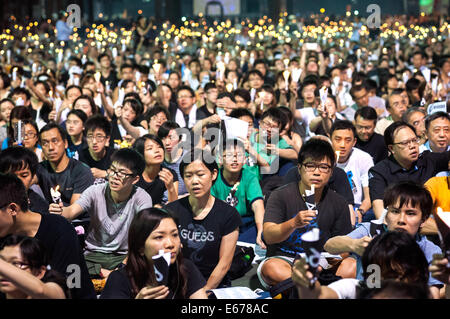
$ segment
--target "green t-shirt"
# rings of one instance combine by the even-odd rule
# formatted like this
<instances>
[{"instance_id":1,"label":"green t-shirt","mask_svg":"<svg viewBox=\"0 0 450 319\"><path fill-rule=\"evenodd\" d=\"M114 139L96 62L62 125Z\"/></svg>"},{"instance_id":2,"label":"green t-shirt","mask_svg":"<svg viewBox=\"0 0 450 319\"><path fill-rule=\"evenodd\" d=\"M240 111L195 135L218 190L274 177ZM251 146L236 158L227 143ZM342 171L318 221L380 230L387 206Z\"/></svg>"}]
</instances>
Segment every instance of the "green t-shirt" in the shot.
<instances>
[{"instance_id":1,"label":"green t-shirt","mask_svg":"<svg viewBox=\"0 0 450 319\"><path fill-rule=\"evenodd\" d=\"M250 142L252 146L261 157L270 165L277 159L277 155L273 154L268 154L266 150L266 145L262 143L259 143L259 139L256 131L250 137ZM259 165L256 163L251 163L254 165L246 165L244 166L250 168L251 172L256 175L260 180L261 178L259 170ZM279 149L293 149L284 139L280 137L276 147ZM247 159L250 154L246 154Z\"/></svg>"},{"instance_id":2,"label":"green t-shirt","mask_svg":"<svg viewBox=\"0 0 450 319\"><path fill-rule=\"evenodd\" d=\"M235 207L241 216L252 216L253 214L251 207L252 203L256 200L259 199L263 200L262 190L259 183L258 177L254 175L248 167L243 167L239 184L235 193L233 202L238 201L231 206ZM219 170L219 175L211 189L211 194L215 197L228 203L231 203L227 199L233 186L227 183L223 176L223 168Z\"/></svg>"}]
</instances>

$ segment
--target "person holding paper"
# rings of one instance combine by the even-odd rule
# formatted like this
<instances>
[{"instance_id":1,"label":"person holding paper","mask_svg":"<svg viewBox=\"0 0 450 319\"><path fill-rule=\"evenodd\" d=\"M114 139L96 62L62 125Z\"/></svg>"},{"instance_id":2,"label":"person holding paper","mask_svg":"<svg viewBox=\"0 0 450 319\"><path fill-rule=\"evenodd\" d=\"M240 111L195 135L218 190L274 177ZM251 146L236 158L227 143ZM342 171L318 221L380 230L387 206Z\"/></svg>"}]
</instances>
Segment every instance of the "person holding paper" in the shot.
<instances>
[{"instance_id":1,"label":"person holding paper","mask_svg":"<svg viewBox=\"0 0 450 319\"><path fill-rule=\"evenodd\" d=\"M245 160L245 149L243 143L236 139L228 140L224 144L223 151L220 158L223 167L219 171L219 175L211 189L211 194L215 197L224 201L230 205L236 208L241 216L243 223L239 230L240 234L238 240L249 243L256 243L264 249L266 248L262 238L264 211L264 204L262 190L257 176L252 173L249 168L244 166Z\"/></svg>"},{"instance_id":2,"label":"person holding paper","mask_svg":"<svg viewBox=\"0 0 450 319\"><path fill-rule=\"evenodd\" d=\"M420 235L421 228L425 226L427 222L435 222L430 218L433 208L433 200L429 192L422 186L418 184L406 181L393 184L386 191L383 200L384 207L388 210L385 216L383 226L384 231L397 231L407 233L413 237L423 252L429 264L431 263L433 255L437 253L441 253L441 249L422 235ZM344 259L336 273L346 278L353 278L362 279L363 270L361 267L361 257L369 244L373 239L374 235L370 231L370 223L362 223L359 227L347 235L331 238L326 242L324 247L327 252L334 254L339 254L348 252L352 253L349 258ZM429 285L434 297L439 296L439 290L441 283L430 276Z\"/></svg>"},{"instance_id":3,"label":"person holding paper","mask_svg":"<svg viewBox=\"0 0 450 319\"><path fill-rule=\"evenodd\" d=\"M258 276L264 287L268 288L290 278L292 265L297 254L304 253L301 239L301 235L309 231L313 222L320 230L319 250L323 251L323 244L331 237L347 234L352 228L348 203L344 198L328 188L327 184L336 161L335 154L330 143L319 139L310 139L302 146L298 158L298 169L301 176L300 182L288 184L277 189L272 192L267 203L264 217L263 232L264 240L267 245L267 257L258 268ZM322 257L320 263L324 266L329 263Z\"/></svg>"},{"instance_id":4,"label":"person holding paper","mask_svg":"<svg viewBox=\"0 0 450 319\"><path fill-rule=\"evenodd\" d=\"M128 237L129 250L126 265L118 270L113 271L108 278L100 299L207 299L205 288L206 281L193 262L183 256L181 252L181 241L176 218L167 211L156 208L140 210L134 218L130 225ZM161 274L161 269L157 269L153 258L161 251L169 256L168 273ZM157 271L167 283L163 284L163 279L158 280Z\"/></svg>"}]
</instances>

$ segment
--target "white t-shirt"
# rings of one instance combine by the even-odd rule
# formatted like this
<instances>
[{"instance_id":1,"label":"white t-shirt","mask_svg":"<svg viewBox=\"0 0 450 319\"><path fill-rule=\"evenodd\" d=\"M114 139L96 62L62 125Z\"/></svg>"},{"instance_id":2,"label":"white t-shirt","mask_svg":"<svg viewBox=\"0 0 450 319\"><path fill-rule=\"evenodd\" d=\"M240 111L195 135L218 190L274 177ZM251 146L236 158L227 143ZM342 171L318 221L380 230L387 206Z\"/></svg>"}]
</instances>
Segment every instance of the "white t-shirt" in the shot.
<instances>
[{"instance_id":1,"label":"white t-shirt","mask_svg":"<svg viewBox=\"0 0 450 319\"><path fill-rule=\"evenodd\" d=\"M368 170L375 165L371 156L371 155L357 148L353 148L351 154L348 159L345 163L337 163L337 167L341 168L346 172L353 192L355 204L361 204L364 196L363 191L363 187L369 187Z\"/></svg>"},{"instance_id":2,"label":"white t-shirt","mask_svg":"<svg viewBox=\"0 0 450 319\"><path fill-rule=\"evenodd\" d=\"M334 282L327 286L336 292L338 296L339 299L356 299L356 290L359 285L360 285L360 281L356 279L350 278L346 278Z\"/></svg>"}]
</instances>

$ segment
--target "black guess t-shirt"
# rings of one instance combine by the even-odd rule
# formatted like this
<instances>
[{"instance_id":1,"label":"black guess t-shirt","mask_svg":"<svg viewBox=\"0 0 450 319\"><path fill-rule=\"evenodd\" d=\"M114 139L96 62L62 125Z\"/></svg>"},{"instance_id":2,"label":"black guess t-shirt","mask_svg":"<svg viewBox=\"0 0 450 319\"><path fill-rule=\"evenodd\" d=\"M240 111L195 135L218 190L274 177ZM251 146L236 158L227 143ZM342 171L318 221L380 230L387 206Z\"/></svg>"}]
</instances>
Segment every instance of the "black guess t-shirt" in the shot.
<instances>
[{"instance_id":1,"label":"black guess t-shirt","mask_svg":"<svg viewBox=\"0 0 450 319\"><path fill-rule=\"evenodd\" d=\"M215 199L214 205L206 217L201 220L197 220L193 219L193 213L189 201L189 197L187 196L165 206L165 208L173 212L178 219L180 236L183 247L182 253L185 258L189 258L199 269L205 278L207 280L216 266L219 260L219 255L222 237L226 236L238 228L241 223L241 219L237 210L219 199Z\"/></svg>"}]
</instances>

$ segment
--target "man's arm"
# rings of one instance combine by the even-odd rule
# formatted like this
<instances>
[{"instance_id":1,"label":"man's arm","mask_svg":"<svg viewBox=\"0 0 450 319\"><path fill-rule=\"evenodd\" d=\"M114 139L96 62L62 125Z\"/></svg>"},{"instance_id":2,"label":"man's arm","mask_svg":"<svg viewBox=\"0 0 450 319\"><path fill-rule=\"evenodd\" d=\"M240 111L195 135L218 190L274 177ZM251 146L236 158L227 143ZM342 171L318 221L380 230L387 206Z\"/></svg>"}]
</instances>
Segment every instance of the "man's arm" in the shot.
<instances>
[{"instance_id":1,"label":"man's arm","mask_svg":"<svg viewBox=\"0 0 450 319\"><path fill-rule=\"evenodd\" d=\"M278 224L271 222L265 222L263 225L263 229L265 241L269 244L273 244L282 242L289 238L289 237L295 229L307 226L316 216L315 211L310 210L300 211L300 212L292 218L284 222Z\"/></svg>"},{"instance_id":2,"label":"man's arm","mask_svg":"<svg viewBox=\"0 0 450 319\"><path fill-rule=\"evenodd\" d=\"M70 221L73 220L80 215L83 211L83 209L79 204L75 203L67 207L62 207L62 204L57 204L53 203L49 205L49 211L50 213L60 215L64 217Z\"/></svg>"},{"instance_id":3,"label":"man's arm","mask_svg":"<svg viewBox=\"0 0 450 319\"><path fill-rule=\"evenodd\" d=\"M371 238L366 236L358 239L354 239L348 236L337 236L329 239L324 245L324 249L331 254L339 254L349 252L353 252L361 256L371 240Z\"/></svg>"},{"instance_id":4,"label":"man's arm","mask_svg":"<svg viewBox=\"0 0 450 319\"><path fill-rule=\"evenodd\" d=\"M372 208L374 212L376 220L377 219L378 219L382 216L384 209L383 200L379 199L377 199L372 201Z\"/></svg>"}]
</instances>

